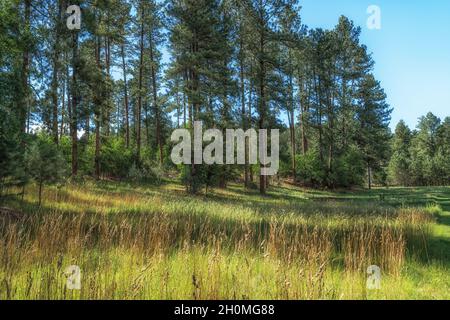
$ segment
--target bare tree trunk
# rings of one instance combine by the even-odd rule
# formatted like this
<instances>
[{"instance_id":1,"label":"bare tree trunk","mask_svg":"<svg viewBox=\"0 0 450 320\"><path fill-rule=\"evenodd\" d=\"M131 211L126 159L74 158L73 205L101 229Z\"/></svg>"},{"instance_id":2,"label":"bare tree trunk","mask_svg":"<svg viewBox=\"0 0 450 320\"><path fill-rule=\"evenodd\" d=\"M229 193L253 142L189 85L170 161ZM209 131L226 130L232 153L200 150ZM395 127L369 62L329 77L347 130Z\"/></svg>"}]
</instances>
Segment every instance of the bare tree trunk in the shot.
<instances>
[{"instance_id":1,"label":"bare tree trunk","mask_svg":"<svg viewBox=\"0 0 450 320\"><path fill-rule=\"evenodd\" d=\"M52 103L53 107L52 124L53 137L55 144L59 144L58 127L58 69L57 65L58 63L57 61L58 59L54 57L54 63L53 61L54 67L52 81ZM58 55L55 52L54 55Z\"/></svg>"},{"instance_id":2,"label":"bare tree trunk","mask_svg":"<svg viewBox=\"0 0 450 320\"><path fill-rule=\"evenodd\" d=\"M105 61L106 73L108 80L110 79L111 59L110 43L110 39L108 35L105 38ZM110 107L112 106L108 103L107 107L103 109L105 110L104 111L102 115L104 118L104 122L102 123L105 127L105 133L107 137L109 137L111 132L111 112ZM108 89L108 97L107 101L110 102L110 93ZM109 28L109 23L108 26Z\"/></svg>"},{"instance_id":3,"label":"bare tree trunk","mask_svg":"<svg viewBox=\"0 0 450 320\"><path fill-rule=\"evenodd\" d=\"M288 115L290 135L291 151L291 166L293 182L296 183L296 158L295 160L296 152L295 128L295 118L294 95L294 90L293 77L294 69L291 62L292 60L291 54L291 50L289 49L289 83L288 90L289 98Z\"/></svg>"},{"instance_id":4,"label":"bare tree trunk","mask_svg":"<svg viewBox=\"0 0 450 320\"><path fill-rule=\"evenodd\" d=\"M261 57L259 58L260 70L260 77L259 81L260 91L260 103L259 118L260 116L259 123L259 129L264 129L265 124L266 102L265 84L266 78L265 80L266 74L264 56L265 34L263 29L260 36L260 51ZM266 177L260 173L260 194L265 196L266 192ZM265 166L261 164L260 167L262 171Z\"/></svg>"},{"instance_id":5,"label":"bare tree trunk","mask_svg":"<svg viewBox=\"0 0 450 320\"><path fill-rule=\"evenodd\" d=\"M240 53L239 57L240 69L240 84L242 112L242 122L243 130L246 131L248 126L247 122L246 109L245 93L245 89L244 60L244 46L242 36L242 31L241 29L240 46ZM249 163L248 146L248 142L246 138L245 145L245 154L244 177L244 184L245 188L249 189Z\"/></svg>"},{"instance_id":6,"label":"bare tree trunk","mask_svg":"<svg viewBox=\"0 0 450 320\"><path fill-rule=\"evenodd\" d=\"M333 99L333 95L329 93L328 94L328 115L327 117L328 119L329 140L328 161L328 176L331 177L333 173L334 167L333 168L334 160L334 150L335 146L334 145L335 141L334 136L334 116ZM334 181L332 181L330 186L334 188Z\"/></svg>"},{"instance_id":7,"label":"bare tree trunk","mask_svg":"<svg viewBox=\"0 0 450 320\"><path fill-rule=\"evenodd\" d=\"M95 155L94 160L95 178L100 180L101 172L100 164L101 132L100 126L101 110L101 102L99 97L95 93L95 102L94 100L95 108L94 116L95 128ZM96 62L97 68L101 71L100 55L101 47L101 42L98 37L96 43Z\"/></svg>"},{"instance_id":8,"label":"bare tree trunk","mask_svg":"<svg viewBox=\"0 0 450 320\"><path fill-rule=\"evenodd\" d=\"M248 128L252 128L252 103L254 87L253 79L250 76L249 93L248 105L247 120ZM254 177L253 166L249 164L248 168L249 170L248 175L249 173L249 179L252 184L254 181ZM250 74L252 74L253 70L252 65L250 65ZM249 145L248 140L247 143L247 147L250 146ZM247 154L247 158L249 161L249 155ZM249 152L249 149L247 148L247 153Z\"/></svg>"},{"instance_id":9,"label":"bare tree trunk","mask_svg":"<svg viewBox=\"0 0 450 320\"><path fill-rule=\"evenodd\" d=\"M22 58L22 85L23 93L21 97L20 96L19 114L21 129L24 134L27 130L27 119L29 111L29 80L30 58L30 54L28 45L26 43ZM24 0L24 32L28 35L31 31L31 0Z\"/></svg>"},{"instance_id":10,"label":"bare tree trunk","mask_svg":"<svg viewBox=\"0 0 450 320\"><path fill-rule=\"evenodd\" d=\"M153 96L153 100L156 122L156 137L159 150L159 155L160 165L163 166L163 147L161 135L161 124L160 109L158 105L157 87L156 80L156 72L155 67L156 61L154 61L154 57L153 40L151 35L150 37L150 54L151 68L152 82Z\"/></svg>"},{"instance_id":11,"label":"bare tree trunk","mask_svg":"<svg viewBox=\"0 0 450 320\"><path fill-rule=\"evenodd\" d=\"M100 128L100 121L99 116L100 115L96 114L95 119L95 165L95 177L96 179L100 179L101 174L100 163L100 150L101 146L100 145L101 141L100 137L101 133Z\"/></svg>"},{"instance_id":12,"label":"bare tree trunk","mask_svg":"<svg viewBox=\"0 0 450 320\"><path fill-rule=\"evenodd\" d=\"M56 23L54 44L53 45L52 59L53 67L52 81L51 86L53 110L52 111L52 128L54 140L55 144L59 144L58 125L58 83L60 56L60 40L61 28L63 9L63 0L58 0L58 14Z\"/></svg>"},{"instance_id":13,"label":"bare tree trunk","mask_svg":"<svg viewBox=\"0 0 450 320\"><path fill-rule=\"evenodd\" d=\"M368 180L368 187L370 191L372 188L372 174L370 164L368 160L367 164Z\"/></svg>"},{"instance_id":14,"label":"bare tree trunk","mask_svg":"<svg viewBox=\"0 0 450 320\"><path fill-rule=\"evenodd\" d=\"M195 162L193 159L191 166L191 193L196 194L197 192L197 186L196 175L197 175ZM198 118L199 108L198 102L194 99L192 104L191 119L191 125L193 131L194 123ZM192 83L192 92L198 92L199 86L199 81L197 73L191 69L190 71ZM198 52L198 44L196 39L196 35L194 33L194 40L192 44L192 53L195 54Z\"/></svg>"},{"instance_id":15,"label":"bare tree trunk","mask_svg":"<svg viewBox=\"0 0 450 320\"><path fill-rule=\"evenodd\" d=\"M176 95L177 113L177 129L181 128L180 127L180 117L181 109L180 105L179 88L179 81L177 76L175 87L176 85Z\"/></svg>"},{"instance_id":16,"label":"bare tree trunk","mask_svg":"<svg viewBox=\"0 0 450 320\"><path fill-rule=\"evenodd\" d=\"M307 152L306 128L306 119L305 115L307 94L305 93L306 89L306 84L302 75L300 69L297 70L298 76L299 98L300 130L301 134L302 146L302 153L304 156Z\"/></svg>"},{"instance_id":17,"label":"bare tree trunk","mask_svg":"<svg viewBox=\"0 0 450 320\"><path fill-rule=\"evenodd\" d=\"M125 58L125 47L124 42L121 47L122 65L123 72L124 90L124 97L125 119L125 126L126 134L125 132L126 142L126 147L129 148L130 142L130 137L129 116L129 106L127 80L127 76Z\"/></svg>"},{"instance_id":18,"label":"bare tree trunk","mask_svg":"<svg viewBox=\"0 0 450 320\"><path fill-rule=\"evenodd\" d=\"M322 116L323 118L322 109L321 88L320 80L317 80L315 70L313 73L314 89L315 91L318 104L317 113L317 119L319 134L319 153L321 164L324 164L323 143L323 133ZM316 83L319 82L318 84Z\"/></svg>"},{"instance_id":19,"label":"bare tree trunk","mask_svg":"<svg viewBox=\"0 0 450 320\"><path fill-rule=\"evenodd\" d=\"M292 176L294 183L296 180L296 161L295 157L296 153L295 129L294 114L293 106L290 107L292 107L288 112L288 118L290 135L291 153L291 164Z\"/></svg>"},{"instance_id":20,"label":"bare tree trunk","mask_svg":"<svg viewBox=\"0 0 450 320\"><path fill-rule=\"evenodd\" d=\"M305 100L310 99L305 97L302 99L301 97L300 104L301 119L300 120L301 124L300 124L302 140L302 154L305 155L308 151L309 147L307 134L306 133L307 123L306 114L308 111L307 101ZM303 90L307 90L306 89L301 81L300 85ZM301 95L305 96L306 95L301 93ZM309 97L309 92L308 95Z\"/></svg>"},{"instance_id":21,"label":"bare tree trunk","mask_svg":"<svg viewBox=\"0 0 450 320\"><path fill-rule=\"evenodd\" d=\"M77 115L78 93L77 77L78 69L78 33L73 33L73 61L72 84L72 94L71 117L71 126L72 148L72 175L77 177L78 173L78 122Z\"/></svg>"},{"instance_id":22,"label":"bare tree trunk","mask_svg":"<svg viewBox=\"0 0 450 320\"><path fill-rule=\"evenodd\" d=\"M61 111L61 120L60 131L60 135L59 139L61 140L64 134L65 126L65 120L64 118L66 114L65 113L65 108L66 108L65 104L66 86L66 80L64 79L62 91L62 101L61 99L62 104Z\"/></svg>"},{"instance_id":23,"label":"bare tree trunk","mask_svg":"<svg viewBox=\"0 0 450 320\"><path fill-rule=\"evenodd\" d=\"M43 181L40 181L39 184L39 202L38 206L40 207L42 203L42 197L43 185Z\"/></svg>"},{"instance_id":24,"label":"bare tree trunk","mask_svg":"<svg viewBox=\"0 0 450 320\"><path fill-rule=\"evenodd\" d=\"M183 92L183 114L184 120L183 118L184 128L187 129L187 110L186 99L186 95L184 91Z\"/></svg>"},{"instance_id":25,"label":"bare tree trunk","mask_svg":"<svg viewBox=\"0 0 450 320\"><path fill-rule=\"evenodd\" d=\"M138 99L138 104L136 114L136 131L137 155L137 159L138 164L140 163L141 147L141 123L142 101L143 75L143 71L144 49L144 19L145 15L143 6L143 2L141 0L141 19L140 42L140 46L139 71L138 88L139 86Z\"/></svg>"},{"instance_id":26,"label":"bare tree trunk","mask_svg":"<svg viewBox=\"0 0 450 320\"><path fill-rule=\"evenodd\" d=\"M144 122L145 126L145 133L147 145L150 141L150 119L148 111L149 107L146 103L143 108L144 108L145 118Z\"/></svg>"}]
</instances>

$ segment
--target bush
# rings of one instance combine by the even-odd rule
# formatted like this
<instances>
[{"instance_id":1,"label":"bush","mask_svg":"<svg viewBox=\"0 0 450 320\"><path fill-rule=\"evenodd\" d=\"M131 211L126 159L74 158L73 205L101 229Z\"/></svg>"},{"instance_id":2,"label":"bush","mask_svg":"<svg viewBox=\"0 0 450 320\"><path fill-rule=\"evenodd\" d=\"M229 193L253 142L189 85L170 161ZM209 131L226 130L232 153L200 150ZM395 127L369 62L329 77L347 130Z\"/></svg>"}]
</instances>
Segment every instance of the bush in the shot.
<instances>
[{"instance_id":1,"label":"bush","mask_svg":"<svg viewBox=\"0 0 450 320\"><path fill-rule=\"evenodd\" d=\"M315 186L322 185L326 178L326 170L323 166L320 160L319 154L314 150L306 153L306 155L301 155L296 157L296 164L297 162L296 172L297 178L304 183L308 185Z\"/></svg>"},{"instance_id":2,"label":"bush","mask_svg":"<svg viewBox=\"0 0 450 320\"><path fill-rule=\"evenodd\" d=\"M130 164L134 162L132 149L126 147L125 140L121 137L115 137L108 139L108 141L101 146L101 150L100 161L101 171L104 175L117 178L121 178L125 177L129 174L130 168Z\"/></svg>"},{"instance_id":3,"label":"bush","mask_svg":"<svg viewBox=\"0 0 450 320\"><path fill-rule=\"evenodd\" d=\"M315 187L320 186L349 187L362 185L366 171L365 170L366 166L358 150L352 148L340 156L336 156L333 163L333 168L332 173L328 172L327 163L327 158L322 163L319 153L315 150L311 150L305 155L296 156L297 168L297 178L306 185Z\"/></svg>"},{"instance_id":4,"label":"bush","mask_svg":"<svg viewBox=\"0 0 450 320\"><path fill-rule=\"evenodd\" d=\"M359 186L363 184L366 173L366 165L362 158L360 153L356 149L352 148L336 159L333 165L333 173L330 178L330 184L339 187L346 187Z\"/></svg>"},{"instance_id":5,"label":"bush","mask_svg":"<svg viewBox=\"0 0 450 320\"><path fill-rule=\"evenodd\" d=\"M127 177L130 181L137 182L145 182L155 184L161 184L163 178L164 172L162 168L158 165L151 165L150 163L146 164L145 163L140 167L133 163L128 171Z\"/></svg>"},{"instance_id":6,"label":"bush","mask_svg":"<svg viewBox=\"0 0 450 320\"><path fill-rule=\"evenodd\" d=\"M0 104L0 201L2 197L4 189L13 186L23 186L26 182L26 177L24 173L23 145L21 142L21 136L18 129L18 126L12 114L5 108L2 109Z\"/></svg>"}]
</instances>

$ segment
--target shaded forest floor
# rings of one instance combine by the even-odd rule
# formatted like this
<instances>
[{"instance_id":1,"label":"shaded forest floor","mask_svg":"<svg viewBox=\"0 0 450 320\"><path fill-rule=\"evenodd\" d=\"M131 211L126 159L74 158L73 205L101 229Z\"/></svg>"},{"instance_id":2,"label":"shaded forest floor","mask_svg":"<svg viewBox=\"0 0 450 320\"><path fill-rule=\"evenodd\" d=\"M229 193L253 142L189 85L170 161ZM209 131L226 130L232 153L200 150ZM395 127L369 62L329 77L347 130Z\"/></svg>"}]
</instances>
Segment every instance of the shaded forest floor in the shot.
<instances>
[{"instance_id":1,"label":"shaded forest floor","mask_svg":"<svg viewBox=\"0 0 450 320\"><path fill-rule=\"evenodd\" d=\"M92 182L44 189L43 206L37 207L37 187L28 185L24 198L11 198L0 206L9 209L0 214L0 241L4 249L0 257L0 299L438 299L450 299L450 187L423 188L397 188L332 192L296 188L286 185L272 187L267 197L260 197L257 191L246 191L239 185L231 185L225 190L213 189L207 195L191 196L186 194L182 186L170 180L158 186L112 182ZM67 290L64 270L71 265L78 265L82 271L81 290ZM366 285L367 269L371 264L380 266L382 274L380 290L369 290Z\"/></svg>"}]
</instances>

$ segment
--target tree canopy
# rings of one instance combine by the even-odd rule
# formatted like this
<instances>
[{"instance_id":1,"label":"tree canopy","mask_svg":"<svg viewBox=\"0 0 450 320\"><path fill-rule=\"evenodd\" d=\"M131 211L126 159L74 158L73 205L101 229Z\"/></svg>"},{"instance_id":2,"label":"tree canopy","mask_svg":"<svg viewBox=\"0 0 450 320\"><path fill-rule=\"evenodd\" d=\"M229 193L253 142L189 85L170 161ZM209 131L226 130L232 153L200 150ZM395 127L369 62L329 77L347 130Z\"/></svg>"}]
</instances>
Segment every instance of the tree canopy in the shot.
<instances>
[{"instance_id":1,"label":"tree canopy","mask_svg":"<svg viewBox=\"0 0 450 320\"><path fill-rule=\"evenodd\" d=\"M373 73L374 61L368 49L360 40L361 29L343 15L332 30L312 29L302 23L300 0L255 1L251 0L118 0L111 1L91 0L69 2L82 8L81 30L66 28L68 0L3 0L0 10L0 185L21 184L27 163L24 154L53 156L60 153L71 168L71 177L90 175L98 179L107 178L126 179L130 177L153 180L163 174L178 174L189 192L196 193L203 187L225 187L229 181L240 180L249 188L258 186L262 195L274 180L260 174L264 166L251 165L246 155L246 165L174 165L170 159L170 133L177 128L193 129L194 121L202 121L205 127L220 129L280 129L282 133L280 151L281 169L278 176L290 179L298 185L334 188L377 184L422 185L448 184L450 180L450 119L440 120L431 113L420 119L417 129L412 131L401 121L393 134L389 128L392 106L387 105L385 92ZM30 138L38 132L51 137L56 149L49 152L48 142L37 144Z\"/></svg>"}]
</instances>

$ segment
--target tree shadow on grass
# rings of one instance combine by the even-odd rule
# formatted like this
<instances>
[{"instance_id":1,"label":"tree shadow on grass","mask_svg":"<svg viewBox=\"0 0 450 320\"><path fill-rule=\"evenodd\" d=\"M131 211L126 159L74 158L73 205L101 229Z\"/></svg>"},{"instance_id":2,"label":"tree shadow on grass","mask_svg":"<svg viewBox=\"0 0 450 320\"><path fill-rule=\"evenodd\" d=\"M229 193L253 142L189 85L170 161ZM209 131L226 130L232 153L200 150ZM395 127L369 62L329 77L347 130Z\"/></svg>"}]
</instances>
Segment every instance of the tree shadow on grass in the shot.
<instances>
[{"instance_id":1,"label":"tree shadow on grass","mask_svg":"<svg viewBox=\"0 0 450 320\"><path fill-rule=\"evenodd\" d=\"M450 270L450 213L447 206L442 206L442 208L445 208L447 212L441 213L437 219L438 224L435 231L438 235L434 235L429 241L429 258L434 261L439 261L443 263Z\"/></svg>"},{"instance_id":2,"label":"tree shadow on grass","mask_svg":"<svg viewBox=\"0 0 450 320\"><path fill-rule=\"evenodd\" d=\"M258 214L277 213L281 215L285 213L314 214L322 213L326 216L347 212L362 215L366 209L379 207L381 210L410 206L425 207L429 204L438 204L445 212L438 217L436 228L438 232L434 231L427 239L428 245L425 253L419 253L419 262L424 265L428 265L432 263L439 263L450 271L450 188L377 189L370 191L360 191L340 193L299 191L284 187L271 189L265 197L260 197L257 190L248 191L238 186L233 186L226 190L214 190L206 195L191 196L178 189L162 190L155 186L139 186L138 190L131 185L100 184L95 189L102 190L112 196L119 196L124 193L133 192L145 197L156 195L160 196L163 201L188 201L195 199L213 204L237 205L252 210ZM38 208L34 203L22 203L22 211L31 214L38 212L44 213L54 208L46 207ZM236 227L237 219L215 216L211 219L217 219L216 223ZM135 215L146 215L146 212L129 212ZM384 194L389 196L383 200L379 196ZM262 226L255 226L258 230Z\"/></svg>"}]
</instances>

